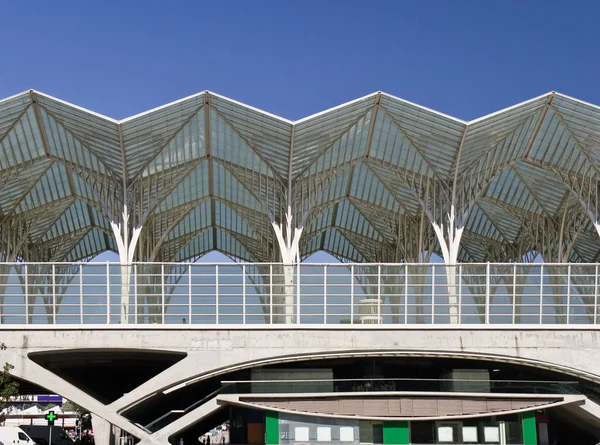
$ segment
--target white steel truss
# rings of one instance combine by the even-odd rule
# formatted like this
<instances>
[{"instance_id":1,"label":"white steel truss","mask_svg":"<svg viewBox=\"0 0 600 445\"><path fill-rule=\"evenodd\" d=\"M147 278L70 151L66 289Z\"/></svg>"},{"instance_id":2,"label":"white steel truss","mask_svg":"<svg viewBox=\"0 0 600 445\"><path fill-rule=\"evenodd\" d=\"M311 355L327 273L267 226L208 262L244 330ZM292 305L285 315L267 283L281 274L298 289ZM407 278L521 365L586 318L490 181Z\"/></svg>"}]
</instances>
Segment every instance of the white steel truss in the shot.
<instances>
[{"instance_id":1,"label":"white steel truss","mask_svg":"<svg viewBox=\"0 0 600 445\"><path fill-rule=\"evenodd\" d=\"M214 249L242 261L279 261L290 266L320 249L347 261L415 262L437 252L448 266L461 261L516 261L536 251L548 261L596 262L600 252L600 108L553 92L468 123L379 92L295 122L270 114L206 91L124 120L112 119L32 90L0 101L0 249L4 261L75 261L89 258L109 249L119 253L120 261L191 261ZM448 268L449 285L455 278Z\"/></svg>"}]
</instances>

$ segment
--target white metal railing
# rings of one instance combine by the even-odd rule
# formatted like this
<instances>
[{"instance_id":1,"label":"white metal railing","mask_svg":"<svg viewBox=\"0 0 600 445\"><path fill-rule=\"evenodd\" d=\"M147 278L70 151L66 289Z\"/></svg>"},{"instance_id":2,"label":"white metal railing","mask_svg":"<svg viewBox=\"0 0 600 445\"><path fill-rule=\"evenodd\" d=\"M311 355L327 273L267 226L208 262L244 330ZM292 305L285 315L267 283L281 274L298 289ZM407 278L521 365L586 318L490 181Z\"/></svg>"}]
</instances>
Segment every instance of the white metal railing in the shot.
<instances>
[{"instance_id":1,"label":"white metal railing","mask_svg":"<svg viewBox=\"0 0 600 445\"><path fill-rule=\"evenodd\" d=\"M589 325L598 323L598 264L489 263L448 265L436 263L430 264L306 264L287 266L277 263L134 263L125 267L118 263L93 263L0 263L0 323L5 324L237 324L487 324L572 324ZM122 277L128 277L130 283L122 283ZM293 271L293 282L289 282L290 272Z\"/></svg>"}]
</instances>

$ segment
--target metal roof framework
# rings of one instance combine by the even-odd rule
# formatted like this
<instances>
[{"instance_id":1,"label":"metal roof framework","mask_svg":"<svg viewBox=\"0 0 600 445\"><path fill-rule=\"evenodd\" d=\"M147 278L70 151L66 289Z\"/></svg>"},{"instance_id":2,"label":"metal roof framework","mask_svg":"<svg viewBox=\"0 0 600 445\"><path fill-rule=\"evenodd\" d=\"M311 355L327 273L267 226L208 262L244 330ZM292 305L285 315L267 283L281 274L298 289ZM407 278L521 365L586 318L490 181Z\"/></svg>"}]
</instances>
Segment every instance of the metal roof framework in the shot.
<instances>
[{"instance_id":1,"label":"metal roof framework","mask_svg":"<svg viewBox=\"0 0 600 445\"><path fill-rule=\"evenodd\" d=\"M214 249L241 261L290 263L322 250L341 260L359 262L418 262L434 251L447 262L518 261L533 251L542 255L545 261L595 262L600 251L598 186L600 167L600 108L554 92L469 122L463 121L379 92L297 121L287 120L207 91L123 120L115 120L32 90L0 101L0 249L3 261L85 261L106 250L119 251L122 261L192 261Z\"/></svg>"}]
</instances>

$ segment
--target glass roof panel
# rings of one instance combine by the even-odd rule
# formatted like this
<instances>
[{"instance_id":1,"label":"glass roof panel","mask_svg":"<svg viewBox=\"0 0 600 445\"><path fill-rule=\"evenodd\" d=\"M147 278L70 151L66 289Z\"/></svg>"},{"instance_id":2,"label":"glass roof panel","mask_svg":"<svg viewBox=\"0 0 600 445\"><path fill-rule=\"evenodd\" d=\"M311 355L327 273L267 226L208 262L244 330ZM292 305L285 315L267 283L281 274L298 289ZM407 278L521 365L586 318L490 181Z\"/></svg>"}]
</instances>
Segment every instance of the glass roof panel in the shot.
<instances>
[{"instance_id":1,"label":"glass roof panel","mask_svg":"<svg viewBox=\"0 0 600 445\"><path fill-rule=\"evenodd\" d=\"M122 175L122 155L117 122L89 111L36 92L34 94L41 110L43 110L84 146L94 153L114 174Z\"/></svg>"},{"instance_id":2,"label":"glass roof panel","mask_svg":"<svg viewBox=\"0 0 600 445\"><path fill-rule=\"evenodd\" d=\"M209 195L209 188L208 161L205 161L200 164L184 178L172 192L162 200L156 211L157 212L163 212L188 203L202 199Z\"/></svg>"},{"instance_id":3,"label":"glass roof panel","mask_svg":"<svg viewBox=\"0 0 600 445\"><path fill-rule=\"evenodd\" d=\"M389 115L384 112L379 112L370 151L369 157L380 160L385 164L393 168L430 177L434 177L434 170L429 160L425 159L421 153L391 119Z\"/></svg>"},{"instance_id":4,"label":"glass roof panel","mask_svg":"<svg viewBox=\"0 0 600 445\"><path fill-rule=\"evenodd\" d=\"M600 144L600 110L597 106L589 104L557 94L551 104L560 116L563 123L581 147L585 148L587 153L593 160L596 166L600 165L600 152L597 148Z\"/></svg>"},{"instance_id":5,"label":"glass roof panel","mask_svg":"<svg viewBox=\"0 0 600 445\"><path fill-rule=\"evenodd\" d=\"M323 233L324 240L322 244L323 246L323 250L330 253L335 256L346 258L351 261L358 262L366 262L365 258L337 229L330 229Z\"/></svg>"},{"instance_id":6,"label":"glass roof panel","mask_svg":"<svg viewBox=\"0 0 600 445\"><path fill-rule=\"evenodd\" d=\"M62 165L54 163L37 182L33 188L24 196L17 209L17 213L21 213L47 204L52 202L61 200L70 195L72 195L67 178L68 173Z\"/></svg>"},{"instance_id":7,"label":"glass roof panel","mask_svg":"<svg viewBox=\"0 0 600 445\"><path fill-rule=\"evenodd\" d=\"M460 158L459 174L468 168L485 153L493 150L497 154L501 154L503 150L495 150L493 148L506 145L505 141L511 137L515 140L513 136L518 132L523 130L532 132L536 125L548 100L548 96L544 96L500 112L488 117L477 120L468 124L467 130L461 151ZM527 144L527 142L521 141L520 145L524 148Z\"/></svg>"},{"instance_id":8,"label":"glass roof panel","mask_svg":"<svg viewBox=\"0 0 600 445\"><path fill-rule=\"evenodd\" d=\"M515 212L516 211L538 214L544 213L544 209L519 176L515 172L512 168L503 171L490 182L486 196L498 203L502 203L509 207L514 207Z\"/></svg>"},{"instance_id":9,"label":"glass roof panel","mask_svg":"<svg viewBox=\"0 0 600 445\"><path fill-rule=\"evenodd\" d=\"M531 158L545 165L551 166L557 169L568 171L585 176L589 171L594 169L594 163L590 161L590 155L588 151L578 143L572 132L565 126L564 121L560 116L552 110L549 110L541 126L531 151Z\"/></svg>"},{"instance_id":10,"label":"glass roof panel","mask_svg":"<svg viewBox=\"0 0 600 445\"><path fill-rule=\"evenodd\" d=\"M369 132L371 116L370 110L366 116L361 117L356 124L351 127L329 146L325 150L317 159L311 158L298 163L297 173L301 173L306 166L310 165L309 174L313 174L330 171L341 168L355 160L365 157L368 143Z\"/></svg>"},{"instance_id":11,"label":"glass roof panel","mask_svg":"<svg viewBox=\"0 0 600 445\"><path fill-rule=\"evenodd\" d=\"M170 240L186 236L186 234L193 233L197 231L202 230L210 226L211 222L211 210L210 199L206 198L195 206L189 213L186 213L179 223L174 227L168 235L166 239Z\"/></svg>"},{"instance_id":12,"label":"glass roof panel","mask_svg":"<svg viewBox=\"0 0 600 445\"><path fill-rule=\"evenodd\" d=\"M479 206L475 205L471 211L467 222L465 226L465 230L478 233L485 237L499 241L503 241L503 237L494 224L488 217L486 214Z\"/></svg>"},{"instance_id":13,"label":"glass roof panel","mask_svg":"<svg viewBox=\"0 0 600 445\"><path fill-rule=\"evenodd\" d=\"M335 224L336 226L376 240L381 240L382 238L376 230L370 223L356 208L353 204L346 200L339 202Z\"/></svg>"},{"instance_id":14,"label":"glass roof panel","mask_svg":"<svg viewBox=\"0 0 600 445\"><path fill-rule=\"evenodd\" d=\"M105 240L106 238L103 232L96 228L93 228L75 245L65 257L65 261L77 261L81 259L92 257L107 250L114 250L115 248L111 242L108 246Z\"/></svg>"},{"instance_id":15,"label":"glass roof panel","mask_svg":"<svg viewBox=\"0 0 600 445\"><path fill-rule=\"evenodd\" d=\"M203 145L200 141L204 138L204 112L202 107L205 101L206 94L199 94L191 97L125 120L120 124L121 128L124 147L126 152L128 177L136 177L165 147L169 147L175 153L163 153L162 160L167 159L171 162L167 165L156 163L150 170L170 167L189 159L203 156Z\"/></svg>"},{"instance_id":16,"label":"glass roof panel","mask_svg":"<svg viewBox=\"0 0 600 445\"><path fill-rule=\"evenodd\" d=\"M92 225L87 207L81 200L74 200L62 214L57 215L53 215L54 223L42 237L42 241L48 241L54 238L66 235Z\"/></svg>"},{"instance_id":17,"label":"glass roof panel","mask_svg":"<svg viewBox=\"0 0 600 445\"><path fill-rule=\"evenodd\" d=\"M4 184L4 188L0 190L0 209L3 215L10 215L16 208L25 195L33 188L38 180L45 175L47 169L51 167L52 161L46 160L34 163L27 170L27 174L23 174L11 177L9 181Z\"/></svg>"},{"instance_id":18,"label":"glass roof panel","mask_svg":"<svg viewBox=\"0 0 600 445\"><path fill-rule=\"evenodd\" d=\"M348 187L348 183L352 174L352 168L347 168L340 171L334 178L330 180L319 195L314 204L317 205L324 205L336 201L346 195L346 191Z\"/></svg>"},{"instance_id":19,"label":"glass roof panel","mask_svg":"<svg viewBox=\"0 0 600 445\"><path fill-rule=\"evenodd\" d=\"M93 171L98 173L100 177L106 174L107 170L101 160L97 157L85 147L69 132L65 130L63 126L58 124L55 119L48 114L44 109L40 109L40 116L42 120L48 143L48 148L51 154L62 160Z\"/></svg>"},{"instance_id":20,"label":"glass roof panel","mask_svg":"<svg viewBox=\"0 0 600 445\"><path fill-rule=\"evenodd\" d=\"M257 154L253 150L246 142L225 119L212 107L210 111L211 123L211 156L212 156L260 174L272 177L272 171L264 160Z\"/></svg>"},{"instance_id":21,"label":"glass roof panel","mask_svg":"<svg viewBox=\"0 0 600 445\"><path fill-rule=\"evenodd\" d=\"M477 206L482 213L483 211L488 218L505 239L512 241L516 240L522 227L521 223L510 213L504 208L499 206L494 202L487 199L482 199L478 201Z\"/></svg>"},{"instance_id":22,"label":"glass roof panel","mask_svg":"<svg viewBox=\"0 0 600 445\"><path fill-rule=\"evenodd\" d=\"M312 254L321 250L321 242L323 235L322 233L318 233L313 236L306 236L301 246L300 250L300 254L302 261L308 256Z\"/></svg>"},{"instance_id":23,"label":"glass roof panel","mask_svg":"<svg viewBox=\"0 0 600 445\"><path fill-rule=\"evenodd\" d=\"M245 244L240 241L241 237L237 234L234 236L227 231L217 228L216 231L216 249L221 252L239 259L247 261L251 261L255 256L246 248Z\"/></svg>"},{"instance_id":24,"label":"glass roof panel","mask_svg":"<svg viewBox=\"0 0 600 445\"><path fill-rule=\"evenodd\" d=\"M301 173L318 158L325 150L329 151L331 146L338 145L331 156L333 165L340 165L344 157L354 158L363 155L371 124L372 114L378 95L371 95L366 97L302 120L296 123L294 133L293 174L294 178ZM361 141L357 145L356 141Z\"/></svg>"},{"instance_id":25,"label":"glass roof panel","mask_svg":"<svg viewBox=\"0 0 600 445\"><path fill-rule=\"evenodd\" d=\"M231 232L238 233L247 237L255 237L254 233L246 221L232 209L220 201L216 200L215 201L214 209L215 213L214 217L215 225L226 229Z\"/></svg>"},{"instance_id":26,"label":"glass roof panel","mask_svg":"<svg viewBox=\"0 0 600 445\"><path fill-rule=\"evenodd\" d=\"M221 163L213 162L213 184L215 196L219 196L225 200L231 202L256 210L260 210L262 205L253 194L252 194L239 182L237 178L232 175Z\"/></svg>"},{"instance_id":27,"label":"glass roof panel","mask_svg":"<svg viewBox=\"0 0 600 445\"><path fill-rule=\"evenodd\" d=\"M390 96L384 95L381 102L386 111L401 131L431 164L435 165L435 171L443 177L451 177L457 151L465 129L465 123L460 121Z\"/></svg>"},{"instance_id":28,"label":"glass roof panel","mask_svg":"<svg viewBox=\"0 0 600 445\"><path fill-rule=\"evenodd\" d=\"M44 157L45 153L40 132L32 109L30 108L20 116L0 139L0 169L4 170L22 166L22 164Z\"/></svg>"},{"instance_id":29,"label":"glass roof panel","mask_svg":"<svg viewBox=\"0 0 600 445\"><path fill-rule=\"evenodd\" d=\"M206 228L194 236L190 239L187 237L175 239L168 245L166 261L184 261L197 258L214 249L213 240L213 229L209 228Z\"/></svg>"},{"instance_id":30,"label":"glass roof panel","mask_svg":"<svg viewBox=\"0 0 600 445\"><path fill-rule=\"evenodd\" d=\"M17 120L19 120L20 115L31 105L31 100L28 91L20 94L0 101L0 141L4 138L6 134L14 125Z\"/></svg>"},{"instance_id":31,"label":"glass roof panel","mask_svg":"<svg viewBox=\"0 0 600 445\"><path fill-rule=\"evenodd\" d=\"M283 119L248 107L216 95L210 95L211 105L231 126L235 132L267 162L271 168L283 178L287 178L289 167L289 156L291 137L292 123Z\"/></svg>"},{"instance_id":32,"label":"glass roof panel","mask_svg":"<svg viewBox=\"0 0 600 445\"><path fill-rule=\"evenodd\" d=\"M350 190L350 196L355 197L361 200L370 202L377 206L396 212L402 212L401 206L382 181L368 168L366 164L362 163L355 167Z\"/></svg>"},{"instance_id":33,"label":"glass roof panel","mask_svg":"<svg viewBox=\"0 0 600 445\"><path fill-rule=\"evenodd\" d=\"M546 214L551 215L557 212L567 192L565 185L558 181L555 175L547 171L524 162L520 162L515 165L514 169L519 176L519 179L524 182L535 199L545 210Z\"/></svg>"},{"instance_id":34,"label":"glass roof panel","mask_svg":"<svg viewBox=\"0 0 600 445\"><path fill-rule=\"evenodd\" d=\"M302 254L321 247L337 257L358 260L383 258L397 237L394 224L407 224L424 213L418 198L424 187L434 187L450 197L455 172L459 179L459 200L473 199L460 258L480 258L501 242L522 242L521 233L527 221L561 217L566 207L567 188L559 178L581 184L592 184L600 174L600 108L553 92L468 123L379 92L294 123L207 91L120 122L34 91L0 101L0 211L5 222L16 216L33 225L29 233L32 240L42 240L54 254L70 258L91 256L100 248L115 248L103 208L118 209L123 198L121 161L125 155L131 197L139 198L136 209L154 211L146 222L158 240L164 231L169 231L161 260L195 258L215 248L233 257L272 260L274 254L257 240L274 240L266 207L281 218L281 209L287 208L287 190L290 171L295 218L309 211ZM600 245L596 232L590 224L573 247L573 258L596 258ZM103 228L101 240L94 244L92 227ZM459 147L461 151L459 171L455 170ZM61 240L73 234L68 243Z\"/></svg>"},{"instance_id":35,"label":"glass roof panel","mask_svg":"<svg viewBox=\"0 0 600 445\"><path fill-rule=\"evenodd\" d=\"M204 110L202 107L197 113L187 119L182 127L178 128L176 133L171 133L164 147L159 147L153 153L151 147L145 148L146 153L138 153L137 158L132 155L132 159L138 159L129 164L133 170L128 171L130 176L142 168L141 177L149 176L174 168L184 165L188 163L206 157L206 140ZM159 139L166 139L164 138L157 138L152 140L157 145ZM138 139L135 144L143 146ZM129 150L130 146L126 144L126 149Z\"/></svg>"}]
</instances>

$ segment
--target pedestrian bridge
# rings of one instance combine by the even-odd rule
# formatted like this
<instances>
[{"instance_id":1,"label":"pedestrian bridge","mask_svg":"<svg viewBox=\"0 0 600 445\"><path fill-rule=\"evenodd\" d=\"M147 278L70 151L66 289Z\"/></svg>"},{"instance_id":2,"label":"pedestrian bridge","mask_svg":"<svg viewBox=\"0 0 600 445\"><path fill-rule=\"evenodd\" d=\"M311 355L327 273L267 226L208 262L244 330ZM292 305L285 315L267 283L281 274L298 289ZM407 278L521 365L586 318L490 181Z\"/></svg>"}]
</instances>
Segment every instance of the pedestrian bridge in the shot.
<instances>
[{"instance_id":1,"label":"pedestrian bridge","mask_svg":"<svg viewBox=\"0 0 600 445\"><path fill-rule=\"evenodd\" d=\"M187 412L189 404L174 410L186 414L154 431L130 414L140 406L188 392L189 388L211 379L224 379L238 371L280 364L362 357L460 360L513 365L560 374L567 378L600 384L600 325L598 321L598 265L594 264L402 264L241 264L167 263L122 265L110 263L20 263L0 266L2 287L0 337L7 349L0 352L0 360L14 364L13 375L82 405L94 413L99 444L105 445L112 425L124 430L148 443L161 443L218 406L216 397ZM154 420L167 414L155 408ZM107 398L105 392L116 388L120 391Z\"/></svg>"}]
</instances>

